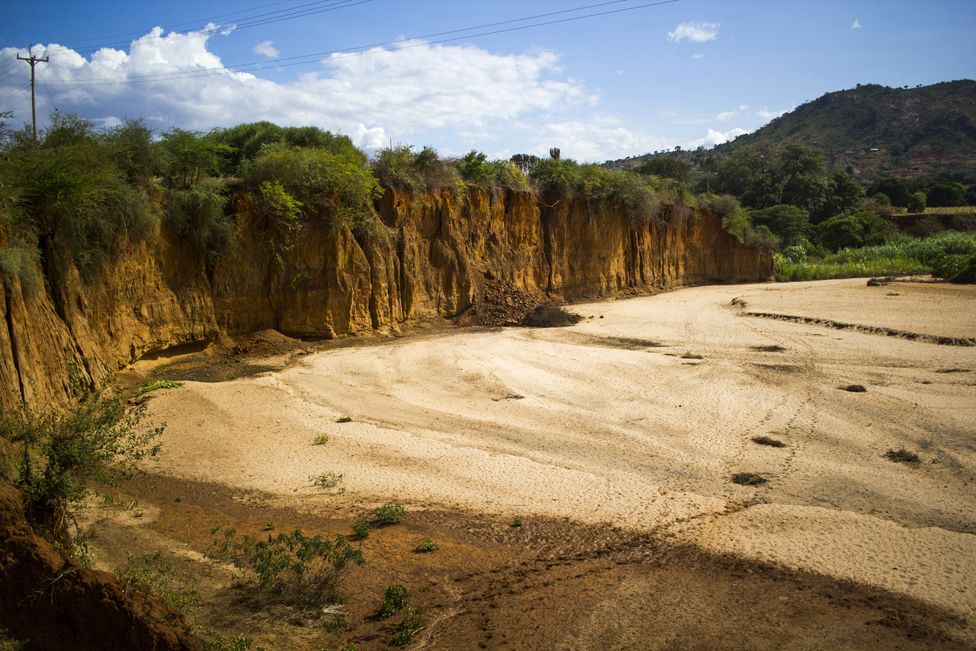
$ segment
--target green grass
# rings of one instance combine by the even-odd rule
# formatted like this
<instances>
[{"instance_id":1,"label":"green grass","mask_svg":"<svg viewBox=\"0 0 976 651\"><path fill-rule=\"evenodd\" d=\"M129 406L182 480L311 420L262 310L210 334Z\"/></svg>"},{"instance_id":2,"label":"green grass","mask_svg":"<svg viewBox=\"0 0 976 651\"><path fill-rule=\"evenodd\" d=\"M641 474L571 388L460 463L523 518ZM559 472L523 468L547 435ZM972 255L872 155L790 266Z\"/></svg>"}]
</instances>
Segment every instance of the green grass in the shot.
<instances>
[{"instance_id":1,"label":"green grass","mask_svg":"<svg viewBox=\"0 0 976 651\"><path fill-rule=\"evenodd\" d=\"M163 389L179 388L184 384L178 381L158 380L151 381L142 386L134 395L137 397L156 390Z\"/></svg>"},{"instance_id":2,"label":"green grass","mask_svg":"<svg viewBox=\"0 0 976 651\"><path fill-rule=\"evenodd\" d=\"M793 262L781 254L774 254L774 271L777 279L783 281L797 281L822 279L932 273L934 267L946 256L976 254L976 234L950 231L921 239L900 238L888 244L852 249L845 249L816 260Z\"/></svg>"}]
</instances>

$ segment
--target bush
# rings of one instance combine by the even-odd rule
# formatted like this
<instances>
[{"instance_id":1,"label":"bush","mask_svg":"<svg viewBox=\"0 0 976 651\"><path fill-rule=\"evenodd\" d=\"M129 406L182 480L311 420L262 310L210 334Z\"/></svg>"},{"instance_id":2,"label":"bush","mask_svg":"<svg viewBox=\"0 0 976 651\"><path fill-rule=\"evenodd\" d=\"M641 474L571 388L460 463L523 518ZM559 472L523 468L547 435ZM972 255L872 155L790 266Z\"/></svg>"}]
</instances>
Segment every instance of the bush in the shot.
<instances>
[{"instance_id":1,"label":"bush","mask_svg":"<svg viewBox=\"0 0 976 651\"><path fill-rule=\"evenodd\" d=\"M835 251L844 248L852 248L882 244L894 235L894 230L890 223L878 216L866 211L833 217L819 224L817 228L817 239L821 245Z\"/></svg>"},{"instance_id":2,"label":"bush","mask_svg":"<svg viewBox=\"0 0 976 651\"><path fill-rule=\"evenodd\" d=\"M89 483L114 483L131 474L140 460L158 454L159 446L155 442L163 428L145 425L146 407L143 403L129 409L124 395L118 392L97 392L77 401L62 413L36 413L25 407L0 415L0 436L18 445L20 449L20 460L15 480L25 491L28 517L56 542L69 543L72 536L71 527L77 507L87 495Z\"/></svg>"},{"instance_id":3,"label":"bush","mask_svg":"<svg viewBox=\"0 0 976 651\"><path fill-rule=\"evenodd\" d=\"M373 521L381 525L391 525L400 523L405 515L406 511L403 505L396 503L389 503L372 510Z\"/></svg>"},{"instance_id":4,"label":"bush","mask_svg":"<svg viewBox=\"0 0 976 651\"><path fill-rule=\"evenodd\" d=\"M458 171L453 165L441 160L434 148L426 147L415 153L410 145L398 145L394 147L379 150L372 164L373 172L383 187L407 189L420 192L445 188L457 188L460 177Z\"/></svg>"},{"instance_id":5,"label":"bush","mask_svg":"<svg viewBox=\"0 0 976 651\"><path fill-rule=\"evenodd\" d=\"M428 537L424 537L419 540L417 547L414 549L419 553L429 553L437 550L439 547L432 538Z\"/></svg>"},{"instance_id":6,"label":"bush","mask_svg":"<svg viewBox=\"0 0 976 651\"><path fill-rule=\"evenodd\" d=\"M976 284L976 255L970 257L967 263L955 274L948 279L954 283Z\"/></svg>"},{"instance_id":7,"label":"bush","mask_svg":"<svg viewBox=\"0 0 976 651\"><path fill-rule=\"evenodd\" d=\"M167 223L175 235L189 243L198 258L203 264L210 273L233 241L235 234L234 220L223 212L228 200L224 193L224 181L217 179L205 179L188 189L176 188L168 189L166 193L166 211Z\"/></svg>"},{"instance_id":8,"label":"bush","mask_svg":"<svg viewBox=\"0 0 976 651\"><path fill-rule=\"evenodd\" d=\"M910 194L907 201L907 209L911 212L922 212L927 208L926 196L923 192L920 191Z\"/></svg>"},{"instance_id":9,"label":"bush","mask_svg":"<svg viewBox=\"0 0 976 651\"><path fill-rule=\"evenodd\" d=\"M429 624L426 615L426 611L422 609L415 609L408 607L405 612L404 617L391 640L391 643L395 646L407 646L416 634L428 627Z\"/></svg>"},{"instance_id":10,"label":"bush","mask_svg":"<svg viewBox=\"0 0 976 651\"><path fill-rule=\"evenodd\" d=\"M299 530L274 536L269 535L266 541L247 535L239 538L233 529L225 531L223 540L211 549L211 555L230 561L256 583L259 589L280 597L292 606L320 612L324 605L338 603L341 599L338 591L344 578L353 567L364 563L362 552L351 546L343 536L336 536L334 540L318 536L307 536Z\"/></svg>"},{"instance_id":11,"label":"bush","mask_svg":"<svg viewBox=\"0 0 976 651\"><path fill-rule=\"evenodd\" d=\"M383 600L377 614L380 619L387 619L409 607L410 603L409 595L407 589L401 585L396 584L388 587L384 594Z\"/></svg>"},{"instance_id":12,"label":"bush","mask_svg":"<svg viewBox=\"0 0 976 651\"><path fill-rule=\"evenodd\" d=\"M371 526L369 522L364 520L356 521L352 526L352 532L355 539L360 540L368 538L371 530Z\"/></svg>"},{"instance_id":13,"label":"bush","mask_svg":"<svg viewBox=\"0 0 976 651\"><path fill-rule=\"evenodd\" d=\"M469 184L485 188L500 188L522 190L529 188L527 179L520 169L509 161L489 161L484 153L473 150L454 163L454 164L462 180Z\"/></svg>"},{"instance_id":14,"label":"bush","mask_svg":"<svg viewBox=\"0 0 976 651\"><path fill-rule=\"evenodd\" d=\"M309 218L317 212L324 211L335 215L338 221L352 228L365 227L374 223L373 202L381 193L376 180L362 162L360 157L352 153L334 153L329 150L273 144L263 148L248 170L246 182L259 193L259 197L271 210L273 216L285 225L283 230L294 232L299 217Z\"/></svg>"}]
</instances>

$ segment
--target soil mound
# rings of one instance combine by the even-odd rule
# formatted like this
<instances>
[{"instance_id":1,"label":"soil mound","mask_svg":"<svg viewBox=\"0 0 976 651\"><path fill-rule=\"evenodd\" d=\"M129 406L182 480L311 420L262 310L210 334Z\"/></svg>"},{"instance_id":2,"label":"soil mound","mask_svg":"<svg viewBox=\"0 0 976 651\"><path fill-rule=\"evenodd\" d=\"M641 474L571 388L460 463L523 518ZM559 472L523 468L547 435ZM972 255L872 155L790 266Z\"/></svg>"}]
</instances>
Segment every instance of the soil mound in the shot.
<instances>
[{"instance_id":1,"label":"soil mound","mask_svg":"<svg viewBox=\"0 0 976 651\"><path fill-rule=\"evenodd\" d=\"M130 649L193 650L202 648L192 636L181 615L153 599L137 594L126 594L116 577L108 573L81 567L65 559L45 540L35 534L25 519L21 493L10 484L0 483L0 622L14 638L30 640L28 649Z\"/></svg>"}]
</instances>

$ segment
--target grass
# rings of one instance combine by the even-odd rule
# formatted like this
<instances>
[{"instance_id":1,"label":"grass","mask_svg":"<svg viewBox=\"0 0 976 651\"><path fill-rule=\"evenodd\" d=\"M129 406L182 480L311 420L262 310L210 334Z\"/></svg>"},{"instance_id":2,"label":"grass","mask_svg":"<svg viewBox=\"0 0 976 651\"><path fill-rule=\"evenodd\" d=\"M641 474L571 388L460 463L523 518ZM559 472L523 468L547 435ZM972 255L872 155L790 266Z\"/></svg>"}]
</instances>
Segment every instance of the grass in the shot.
<instances>
[{"instance_id":1,"label":"grass","mask_svg":"<svg viewBox=\"0 0 976 651\"><path fill-rule=\"evenodd\" d=\"M139 390L135 392L134 397L141 396L155 390L178 388L182 386L184 382L164 380L156 380L147 383L140 388Z\"/></svg>"},{"instance_id":2,"label":"grass","mask_svg":"<svg viewBox=\"0 0 976 651\"><path fill-rule=\"evenodd\" d=\"M373 510L371 514L375 523L381 525L386 526L400 523L406 514L405 506L397 503L389 503Z\"/></svg>"},{"instance_id":3,"label":"grass","mask_svg":"<svg viewBox=\"0 0 976 651\"><path fill-rule=\"evenodd\" d=\"M511 523L511 527L516 528L520 528L524 526L525 520L523 516L516 516Z\"/></svg>"},{"instance_id":4,"label":"grass","mask_svg":"<svg viewBox=\"0 0 976 651\"><path fill-rule=\"evenodd\" d=\"M329 442L330 437L326 434L322 434L317 436L313 440L313 445L319 446L320 445L324 445Z\"/></svg>"},{"instance_id":5,"label":"grass","mask_svg":"<svg viewBox=\"0 0 976 651\"><path fill-rule=\"evenodd\" d=\"M902 237L885 244L854 249L844 249L815 260L794 262L782 254L774 253L774 272L778 281L798 281L834 278L890 276L932 273L942 259L948 256L970 256L976 254L976 233L967 233L949 231L921 239Z\"/></svg>"},{"instance_id":6,"label":"grass","mask_svg":"<svg viewBox=\"0 0 976 651\"><path fill-rule=\"evenodd\" d=\"M920 463L920 459L917 454L904 448L897 450L888 450L884 456L892 462L903 463L910 465L916 465Z\"/></svg>"},{"instance_id":7,"label":"grass","mask_svg":"<svg viewBox=\"0 0 976 651\"><path fill-rule=\"evenodd\" d=\"M160 551L151 554L130 558L125 566L116 570L125 592L139 592L157 597L165 603L185 615L188 608L198 601L197 595L188 582L177 574L173 566L163 559Z\"/></svg>"},{"instance_id":8,"label":"grass","mask_svg":"<svg viewBox=\"0 0 976 651\"><path fill-rule=\"evenodd\" d=\"M354 539L361 540L368 538L371 530L371 526L369 522L364 520L359 520L352 525L351 527Z\"/></svg>"}]
</instances>

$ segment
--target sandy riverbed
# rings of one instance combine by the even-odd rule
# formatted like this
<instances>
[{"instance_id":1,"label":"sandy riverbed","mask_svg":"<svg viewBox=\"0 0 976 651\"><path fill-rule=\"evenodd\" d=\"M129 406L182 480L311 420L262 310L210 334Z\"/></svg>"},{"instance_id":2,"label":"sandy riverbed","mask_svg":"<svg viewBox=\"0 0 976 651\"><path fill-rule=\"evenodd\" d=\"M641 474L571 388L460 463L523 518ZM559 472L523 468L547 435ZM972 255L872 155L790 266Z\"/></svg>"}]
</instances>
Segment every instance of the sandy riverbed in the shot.
<instances>
[{"instance_id":1,"label":"sandy riverbed","mask_svg":"<svg viewBox=\"0 0 976 651\"><path fill-rule=\"evenodd\" d=\"M853 580L912 596L976 620L976 349L743 315L732 299L745 301L746 310L817 318L957 338L976 337L976 289L905 283L866 288L864 279L783 285L769 284L691 288L651 297L573 306L586 319L573 328L456 333L315 353L283 371L220 383L187 382L181 389L159 392L151 402L152 412L168 424L156 472L269 492L310 509L350 508L394 498L414 506L508 515L546 515L658 533L681 542ZM311 488L311 475L342 473L341 487L326 491ZM903 447L919 453L917 466L890 462L883 453ZM757 472L769 480L756 488L731 483L736 472ZM781 448L756 445L750 438L765 434L787 443ZM839 386L864 384L866 393L849 393ZM311 444L320 433L330 436L326 445Z\"/></svg>"}]
</instances>

